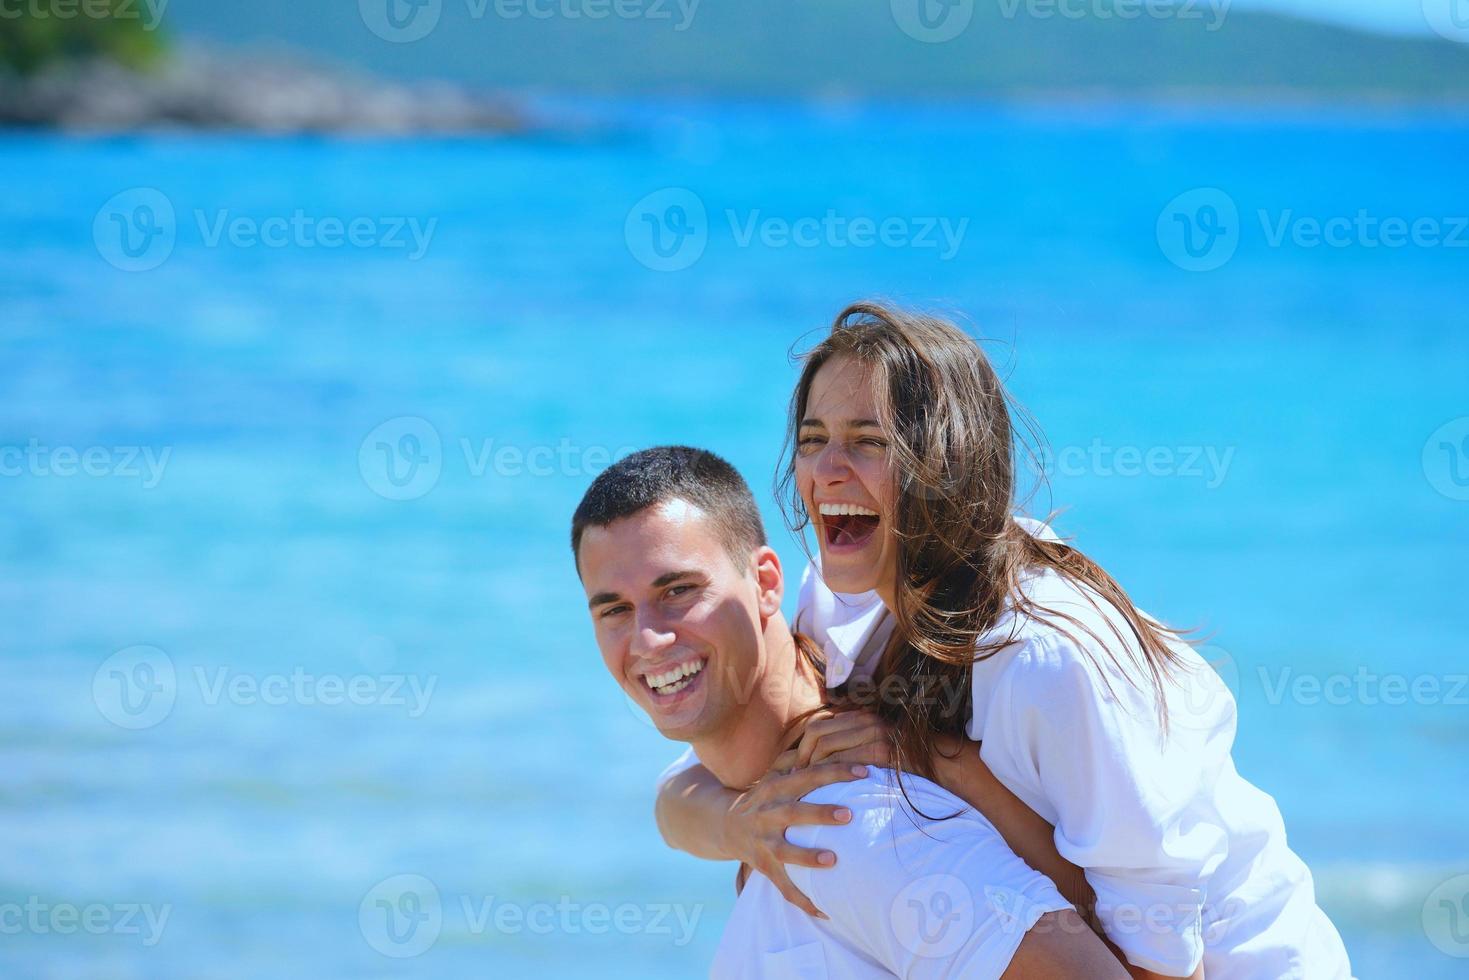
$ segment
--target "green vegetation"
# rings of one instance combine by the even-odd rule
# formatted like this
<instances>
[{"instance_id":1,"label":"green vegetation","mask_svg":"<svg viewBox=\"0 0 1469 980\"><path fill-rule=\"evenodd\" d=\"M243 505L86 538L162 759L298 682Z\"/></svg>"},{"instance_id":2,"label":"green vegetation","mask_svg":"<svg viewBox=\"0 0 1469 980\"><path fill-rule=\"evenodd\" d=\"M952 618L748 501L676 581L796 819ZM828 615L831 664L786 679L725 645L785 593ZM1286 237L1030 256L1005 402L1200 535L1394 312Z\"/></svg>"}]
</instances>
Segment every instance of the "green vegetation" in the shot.
<instances>
[{"instance_id":1,"label":"green vegetation","mask_svg":"<svg viewBox=\"0 0 1469 980\"><path fill-rule=\"evenodd\" d=\"M102 58L135 68L147 67L163 52L164 42L140 15L145 8L134 0L54 0L50 3L34 2L6 5L0 25L0 72L28 76L61 62Z\"/></svg>"}]
</instances>

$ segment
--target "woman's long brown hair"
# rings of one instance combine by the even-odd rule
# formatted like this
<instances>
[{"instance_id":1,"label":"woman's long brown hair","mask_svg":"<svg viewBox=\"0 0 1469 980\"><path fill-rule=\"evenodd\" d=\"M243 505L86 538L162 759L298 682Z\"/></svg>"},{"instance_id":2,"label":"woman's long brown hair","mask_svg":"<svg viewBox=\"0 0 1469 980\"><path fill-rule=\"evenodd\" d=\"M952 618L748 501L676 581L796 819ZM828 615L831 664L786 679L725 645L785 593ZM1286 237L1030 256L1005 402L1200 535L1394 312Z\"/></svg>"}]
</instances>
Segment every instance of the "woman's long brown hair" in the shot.
<instances>
[{"instance_id":1,"label":"woman's long brown hair","mask_svg":"<svg viewBox=\"0 0 1469 980\"><path fill-rule=\"evenodd\" d=\"M1022 578L1030 571L1050 569L1076 582L1120 613L1132 643L1114 625L1115 645L1093 635L1095 646L1114 659L1138 657L1156 696L1160 721L1167 728L1163 686L1181 660L1169 643L1180 635L1142 613L1107 571L1074 547L1035 537L1015 521L1017 439L1011 411L1021 416L985 353L969 335L944 319L861 301L839 313L828 336L802 357L803 369L791 401L785 465L777 483L789 526L798 533L811 522L795 480L798 433L814 378L822 366L837 357L851 357L870 369L896 482L893 513L883 515L897 538L897 567L893 635L878 664L868 705L892 726L896 768L931 777L937 737L963 734L972 709L973 664L998 652L1010 639L980 643L1008 609L1027 616L1091 632L1077 618L1033 603L1021 589Z\"/></svg>"}]
</instances>

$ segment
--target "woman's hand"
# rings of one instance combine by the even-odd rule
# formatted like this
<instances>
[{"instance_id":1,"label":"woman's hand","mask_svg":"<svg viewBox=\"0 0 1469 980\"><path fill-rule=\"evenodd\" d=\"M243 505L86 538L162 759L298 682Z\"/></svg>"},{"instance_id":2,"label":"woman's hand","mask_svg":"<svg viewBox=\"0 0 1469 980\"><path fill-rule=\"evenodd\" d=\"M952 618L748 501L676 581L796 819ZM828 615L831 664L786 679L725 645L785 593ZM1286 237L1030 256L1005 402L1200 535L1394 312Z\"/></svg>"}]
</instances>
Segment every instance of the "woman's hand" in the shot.
<instances>
[{"instance_id":1,"label":"woman's hand","mask_svg":"<svg viewBox=\"0 0 1469 980\"><path fill-rule=\"evenodd\" d=\"M724 822L725 850L770 880L786 900L811 915L827 918L790 880L785 865L819 868L831 868L838 860L832 851L794 846L786 838L787 828L798 825L844 825L851 820L851 811L844 807L800 802L801 798L819 787L867 776L866 766L834 763L790 770L783 756L772 770L734 800Z\"/></svg>"},{"instance_id":2,"label":"woman's hand","mask_svg":"<svg viewBox=\"0 0 1469 980\"><path fill-rule=\"evenodd\" d=\"M773 768L792 770L825 763L843 763L887 767L891 765L890 728L873 711L861 710L833 711L828 709L816 712L806 724L799 745L781 754Z\"/></svg>"}]
</instances>

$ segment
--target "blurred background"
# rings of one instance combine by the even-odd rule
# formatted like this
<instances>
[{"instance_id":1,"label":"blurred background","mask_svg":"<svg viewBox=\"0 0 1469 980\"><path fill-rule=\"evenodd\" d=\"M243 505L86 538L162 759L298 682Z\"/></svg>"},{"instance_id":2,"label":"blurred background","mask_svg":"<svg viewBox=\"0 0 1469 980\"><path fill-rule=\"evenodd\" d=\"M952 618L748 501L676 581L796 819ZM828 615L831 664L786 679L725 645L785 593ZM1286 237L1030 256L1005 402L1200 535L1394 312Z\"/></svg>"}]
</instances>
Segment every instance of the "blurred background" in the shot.
<instances>
[{"instance_id":1,"label":"blurred background","mask_svg":"<svg viewBox=\"0 0 1469 980\"><path fill-rule=\"evenodd\" d=\"M1469 704L1462 575L1469 534L1469 4L1461 0L804 0L379 0L229 4L195 0L3 0L0 15L0 659L9 685L0 751L0 975L57 978L397 977L687 977L704 975L733 900L733 868L669 852L652 822L653 777L676 754L603 673L566 543L570 513L594 474L630 449L676 440L728 455L753 483L792 577L805 560L770 495L797 350L851 300L872 295L954 314L983 339L1046 436L1028 506L1100 559L1154 615L1201 630L1240 703L1237 766L1274 797L1363 978L1469 976Z\"/></svg>"}]
</instances>

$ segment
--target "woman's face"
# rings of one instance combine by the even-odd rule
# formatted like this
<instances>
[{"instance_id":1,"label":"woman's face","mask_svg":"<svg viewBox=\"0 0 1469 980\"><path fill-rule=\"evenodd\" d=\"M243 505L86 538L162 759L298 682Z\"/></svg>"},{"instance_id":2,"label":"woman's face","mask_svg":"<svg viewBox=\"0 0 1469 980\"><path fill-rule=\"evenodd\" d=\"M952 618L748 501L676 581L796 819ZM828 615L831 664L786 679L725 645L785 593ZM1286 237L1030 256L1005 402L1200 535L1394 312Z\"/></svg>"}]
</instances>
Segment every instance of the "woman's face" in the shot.
<instances>
[{"instance_id":1,"label":"woman's face","mask_svg":"<svg viewBox=\"0 0 1469 980\"><path fill-rule=\"evenodd\" d=\"M795 469L797 487L809 514L821 554L823 577L828 587L837 592L858 593L876 589L891 607L896 576L896 544L891 522L894 480L888 438L879 426L876 394L870 368L851 357L839 356L827 361L813 377L803 418L799 420Z\"/></svg>"}]
</instances>

